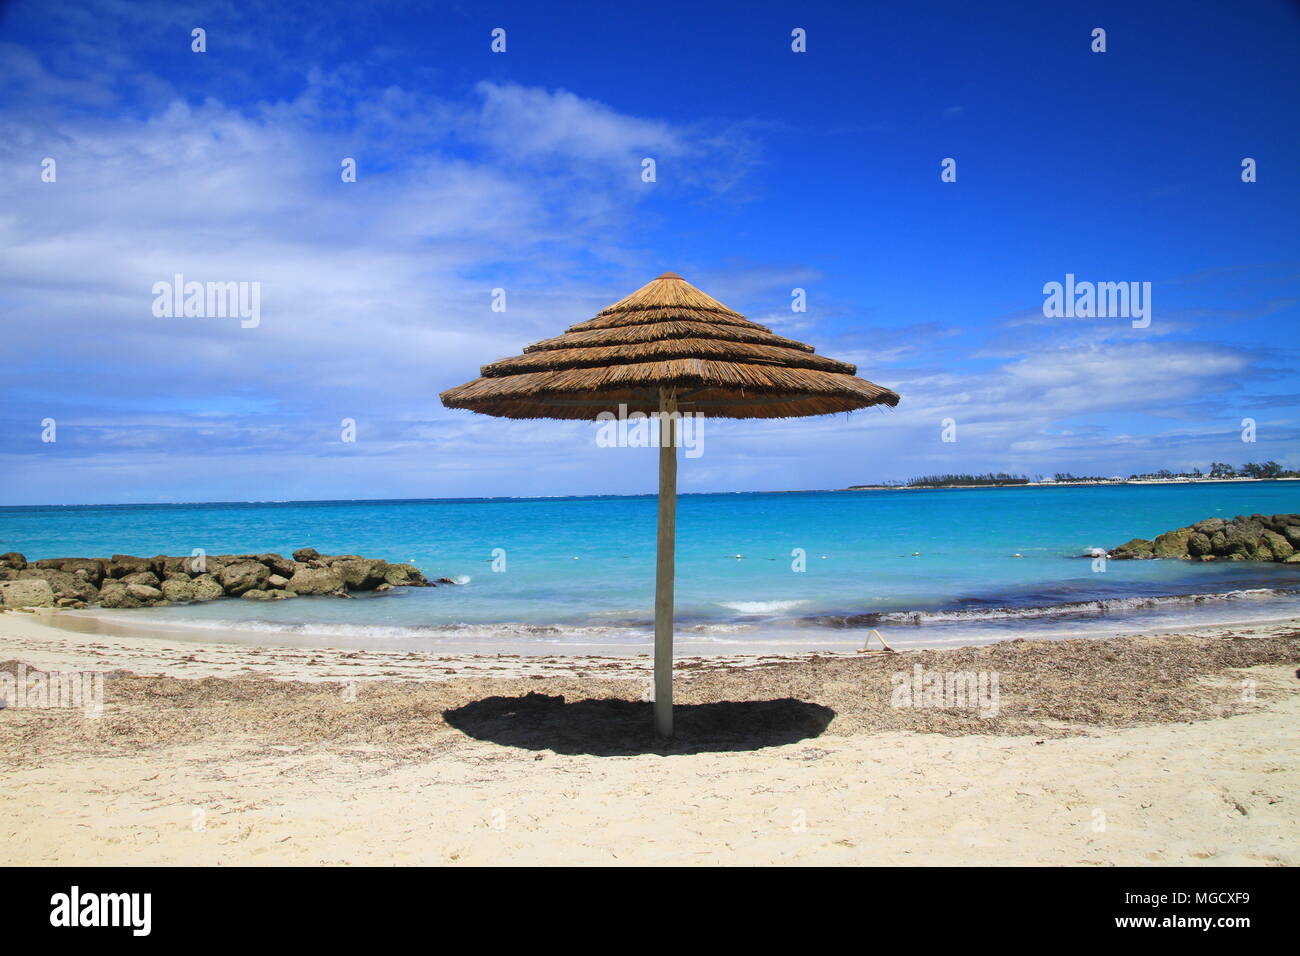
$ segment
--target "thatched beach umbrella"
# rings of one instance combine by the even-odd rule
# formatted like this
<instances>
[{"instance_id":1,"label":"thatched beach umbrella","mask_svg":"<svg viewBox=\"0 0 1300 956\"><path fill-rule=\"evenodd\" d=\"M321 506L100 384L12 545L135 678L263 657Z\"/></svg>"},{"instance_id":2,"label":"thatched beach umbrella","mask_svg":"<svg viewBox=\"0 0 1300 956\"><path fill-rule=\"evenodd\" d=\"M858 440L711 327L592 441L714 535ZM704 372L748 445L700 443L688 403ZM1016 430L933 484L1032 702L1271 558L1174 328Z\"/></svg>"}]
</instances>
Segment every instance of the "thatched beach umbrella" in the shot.
<instances>
[{"instance_id":1,"label":"thatched beach umbrella","mask_svg":"<svg viewBox=\"0 0 1300 956\"><path fill-rule=\"evenodd\" d=\"M444 405L507 418L597 419L601 412L641 413L660 417L660 444L655 626L655 724L666 737L672 733L672 647L678 421L685 412L723 418L787 418L819 415L899 402L899 394L855 376L856 366L814 354L813 347L773 334L669 272L562 334L526 347L523 355L483 366L480 378L440 394Z\"/></svg>"}]
</instances>

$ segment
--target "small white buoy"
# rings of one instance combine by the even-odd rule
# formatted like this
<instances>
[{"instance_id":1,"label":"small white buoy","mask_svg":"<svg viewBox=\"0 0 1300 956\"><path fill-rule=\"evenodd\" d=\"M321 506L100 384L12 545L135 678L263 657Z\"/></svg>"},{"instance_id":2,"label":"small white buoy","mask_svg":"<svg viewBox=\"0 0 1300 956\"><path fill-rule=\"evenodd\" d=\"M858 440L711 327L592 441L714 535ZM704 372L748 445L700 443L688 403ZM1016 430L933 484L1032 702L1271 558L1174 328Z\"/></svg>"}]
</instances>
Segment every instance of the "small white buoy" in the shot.
<instances>
[{"instance_id":1,"label":"small white buoy","mask_svg":"<svg viewBox=\"0 0 1300 956\"><path fill-rule=\"evenodd\" d=\"M1014 558L1021 558L1024 556L1020 553L1016 553L1011 556Z\"/></svg>"},{"instance_id":2,"label":"small white buoy","mask_svg":"<svg viewBox=\"0 0 1300 956\"><path fill-rule=\"evenodd\" d=\"M734 555L735 559L741 559L744 557L740 554L738 554Z\"/></svg>"}]
</instances>

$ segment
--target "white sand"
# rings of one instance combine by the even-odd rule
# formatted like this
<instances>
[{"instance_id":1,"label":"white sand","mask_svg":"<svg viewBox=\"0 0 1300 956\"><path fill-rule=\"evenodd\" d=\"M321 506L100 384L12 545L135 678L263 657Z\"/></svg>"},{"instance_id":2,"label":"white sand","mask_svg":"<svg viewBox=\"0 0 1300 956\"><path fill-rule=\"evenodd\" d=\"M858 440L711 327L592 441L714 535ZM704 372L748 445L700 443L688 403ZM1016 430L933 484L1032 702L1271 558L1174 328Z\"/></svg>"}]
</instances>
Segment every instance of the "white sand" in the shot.
<instances>
[{"instance_id":1,"label":"white sand","mask_svg":"<svg viewBox=\"0 0 1300 956\"><path fill-rule=\"evenodd\" d=\"M690 755L591 756L533 752L467 738L422 759L397 758L380 747L313 744L267 748L220 740L115 754L64 752L0 774L0 863L9 864L771 864L1300 864L1300 769L1300 694L1291 668L1253 667L1248 675L1273 692L1250 713L1225 719L1091 732L1061 739L891 732L815 738L760 750ZM426 655L266 649L71 634L45 627L33 615L0 614L0 657L60 669L120 667L181 677L261 673L298 677L431 676ZM593 674L592 662L538 662L448 659L446 667L564 668Z\"/></svg>"}]
</instances>

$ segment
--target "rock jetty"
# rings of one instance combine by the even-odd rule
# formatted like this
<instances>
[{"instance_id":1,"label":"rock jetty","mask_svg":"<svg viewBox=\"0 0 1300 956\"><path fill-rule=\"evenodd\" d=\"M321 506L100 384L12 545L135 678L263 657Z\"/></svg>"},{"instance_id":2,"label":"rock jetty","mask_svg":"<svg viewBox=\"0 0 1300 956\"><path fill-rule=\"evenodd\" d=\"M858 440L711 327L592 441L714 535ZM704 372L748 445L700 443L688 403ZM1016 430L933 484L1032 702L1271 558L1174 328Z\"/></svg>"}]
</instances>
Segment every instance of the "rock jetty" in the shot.
<instances>
[{"instance_id":1,"label":"rock jetty","mask_svg":"<svg viewBox=\"0 0 1300 956\"><path fill-rule=\"evenodd\" d=\"M1278 514L1270 516L1256 514L1248 516L1237 516L1229 520L1210 518L1185 527L1166 532L1151 540L1135 538L1106 553L1112 559L1140 559L1163 558L1206 561L1224 560L1300 563L1300 514Z\"/></svg>"},{"instance_id":2,"label":"rock jetty","mask_svg":"<svg viewBox=\"0 0 1300 956\"><path fill-rule=\"evenodd\" d=\"M210 601L231 596L249 600L279 600L304 595L332 595L346 598L354 591L384 591L397 587L426 587L454 583L444 577L431 582L416 566L351 555L321 555L313 548L302 548L286 559L277 553L224 555L140 557L115 553L111 558L52 558L29 563L23 555L15 552L0 554L0 607L130 608Z\"/></svg>"}]
</instances>

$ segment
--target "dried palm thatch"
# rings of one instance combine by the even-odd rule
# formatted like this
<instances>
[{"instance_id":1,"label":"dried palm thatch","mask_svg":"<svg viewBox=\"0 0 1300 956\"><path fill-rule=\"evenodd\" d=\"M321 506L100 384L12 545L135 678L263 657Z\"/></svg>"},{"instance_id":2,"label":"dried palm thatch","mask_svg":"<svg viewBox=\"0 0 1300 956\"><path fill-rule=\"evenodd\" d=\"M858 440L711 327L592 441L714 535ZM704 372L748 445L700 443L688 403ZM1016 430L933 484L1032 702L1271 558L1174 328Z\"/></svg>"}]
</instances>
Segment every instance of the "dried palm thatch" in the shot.
<instances>
[{"instance_id":1,"label":"dried palm thatch","mask_svg":"<svg viewBox=\"0 0 1300 956\"><path fill-rule=\"evenodd\" d=\"M897 393L857 377L854 365L817 355L811 346L773 334L768 327L749 321L670 271L563 334L528 346L522 355L483 366L480 378L440 394L445 405L508 418L593 419L624 404L629 412L654 413L661 409L661 389L673 393L678 411L728 418L788 418L847 411L878 404L897 405Z\"/></svg>"}]
</instances>

